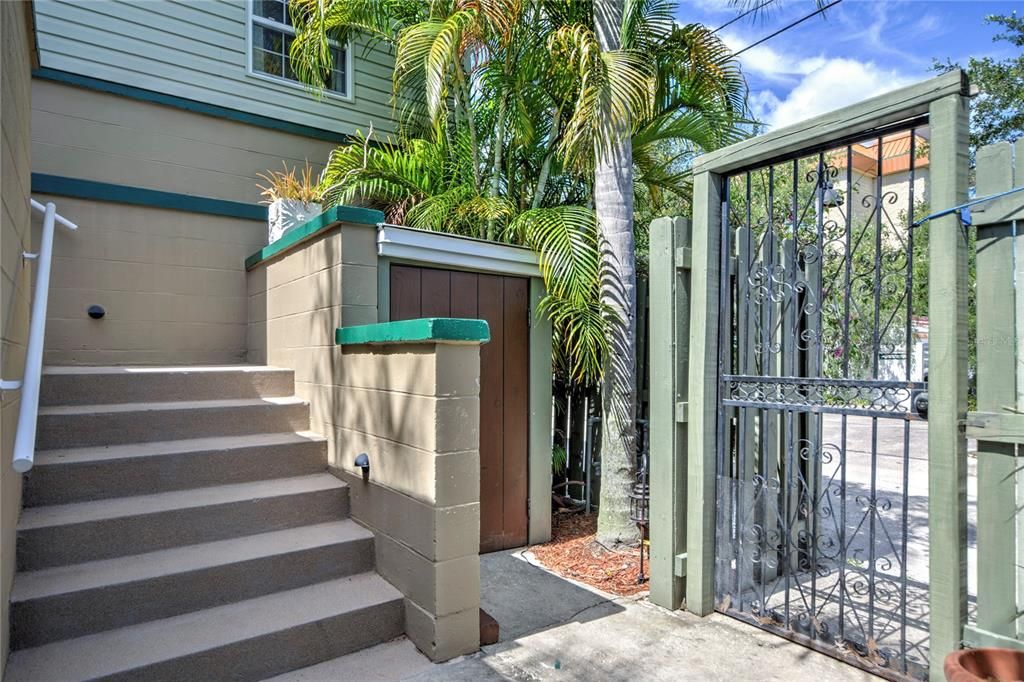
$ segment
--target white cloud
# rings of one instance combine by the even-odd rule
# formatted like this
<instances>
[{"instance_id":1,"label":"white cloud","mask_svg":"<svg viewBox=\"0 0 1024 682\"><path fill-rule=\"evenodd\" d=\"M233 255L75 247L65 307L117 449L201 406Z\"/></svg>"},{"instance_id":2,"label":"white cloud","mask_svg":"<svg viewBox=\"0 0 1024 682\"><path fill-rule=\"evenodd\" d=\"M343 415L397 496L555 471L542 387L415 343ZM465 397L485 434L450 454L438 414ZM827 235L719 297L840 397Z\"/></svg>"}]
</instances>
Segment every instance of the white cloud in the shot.
<instances>
[{"instance_id":1,"label":"white cloud","mask_svg":"<svg viewBox=\"0 0 1024 682\"><path fill-rule=\"evenodd\" d=\"M763 110L761 118L773 128L779 128L862 100L906 85L912 80L895 70L882 68L872 62L864 62L844 58L822 59L818 66L802 77L799 83L781 100L770 92L766 96L763 92L751 94L752 109L755 101Z\"/></svg>"},{"instance_id":2,"label":"white cloud","mask_svg":"<svg viewBox=\"0 0 1024 682\"><path fill-rule=\"evenodd\" d=\"M757 120L766 122L772 119L773 112L780 106L781 101L775 93L768 89L755 92L751 92L748 97L748 105L753 116Z\"/></svg>"},{"instance_id":3,"label":"white cloud","mask_svg":"<svg viewBox=\"0 0 1024 682\"><path fill-rule=\"evenodd\" d=\"M794 82L798 77L807 75L822 67L827 60L822 56L799 58L779 52L767 45L759 45L744 52L739 58L744 72L758 75L768 80L779 82ZM736 34L726 33L722 35L723 42L735 53L751 42Z\"/></svg>"}]
</instances>

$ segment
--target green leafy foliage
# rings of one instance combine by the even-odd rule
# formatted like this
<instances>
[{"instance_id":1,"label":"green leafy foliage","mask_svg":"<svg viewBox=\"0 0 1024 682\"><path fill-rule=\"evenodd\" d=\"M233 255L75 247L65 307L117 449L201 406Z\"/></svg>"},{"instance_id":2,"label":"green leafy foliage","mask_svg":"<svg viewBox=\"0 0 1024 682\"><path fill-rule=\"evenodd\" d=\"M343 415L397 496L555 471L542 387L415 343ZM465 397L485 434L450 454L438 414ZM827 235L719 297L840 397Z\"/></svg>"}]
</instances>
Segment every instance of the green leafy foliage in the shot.
<instances>
[{"instance_id":1,"label":"green leafy foliage","mask_svg":"<svg viewBox=\"0 0 1024 682\"><path fill-rule=\"evenodd\" d=\"M619 50L601 50L594 29L593 2L580 0L290 0L297 36L290 53L296 74L314 89L332 63L327 41L356 35L388 45L395 55L392 102L400 125L396 138L380 139L371 132L333 152L323 176L327 204L368 205L385 211L388 222L529 246L538 253L548 292L542 304L553 323L556 340L553 356L558 373L575 382L594 385L601 376L603 358L608 352L609 325L618 315L601 302L602 274L593 197L593 167L621 129L632 135L639 244L646 244L646 224L661 210L684 205L689 189L686 170L693 155L737 141L749 130L745 106L746 87L736 60L720 40L703 27L674 25L671 3L664 0L625 0Z\"/></svg>"},{"instance_id":2,"label":"green leafy foliage","mask_svg":"<svg viewBox=\"0 0 1024 682\"><path fill-rule=\"evenodd\" d=\"M1002 141L1014 141L1024 134L1024 20L1014 12L1008 15L991 15L985 18L987 23L1001 26L1004 30L994 37L994 41L1005 41L1021 49L1018 55L1001 60L988 57L971 57L965 67L949 61L943 63L936 61L933 66L934 70L943 72L958 68L965 68L972 84L979 88L981 94L972 101L971 124L971 143L974 148Z\"/></svg>"}]
</instances>

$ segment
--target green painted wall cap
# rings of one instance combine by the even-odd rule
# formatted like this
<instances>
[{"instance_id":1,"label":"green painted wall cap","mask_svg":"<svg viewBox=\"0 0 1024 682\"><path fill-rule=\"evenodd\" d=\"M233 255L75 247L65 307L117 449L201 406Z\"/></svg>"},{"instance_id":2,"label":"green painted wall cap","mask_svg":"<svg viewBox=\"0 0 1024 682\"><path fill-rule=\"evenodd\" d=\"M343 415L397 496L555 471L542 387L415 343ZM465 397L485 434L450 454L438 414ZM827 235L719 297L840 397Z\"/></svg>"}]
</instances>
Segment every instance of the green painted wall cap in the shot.
<instances>
[{"instance_id":1,"label":"green painted wall cap","mask_svg":"<svg viewBox=\"0 0 1024 682\"><path fill-rule=\"evenodd\" d=\"M339 328L336 330L335 341L339 345L422 343L487 343L490 339L489 328L486 321L478 319L448 318L421 318L408 320Z\"/></svg>"},{"instance_id":2,"label":"green painted wall cap","mask_svg":"<svg viewBox=\"0 0 1024 682\"><path fill-rule=\"evenodd\" d=\"M289 231L281 238L251 255L245 261L245 269L250 270L266 260L281 254L324 231L342 223L352 223L370 225L376 225L384 221L384 214L379 210L347 206L336 206L325 211Z\"/></svg>"}]
</instances>

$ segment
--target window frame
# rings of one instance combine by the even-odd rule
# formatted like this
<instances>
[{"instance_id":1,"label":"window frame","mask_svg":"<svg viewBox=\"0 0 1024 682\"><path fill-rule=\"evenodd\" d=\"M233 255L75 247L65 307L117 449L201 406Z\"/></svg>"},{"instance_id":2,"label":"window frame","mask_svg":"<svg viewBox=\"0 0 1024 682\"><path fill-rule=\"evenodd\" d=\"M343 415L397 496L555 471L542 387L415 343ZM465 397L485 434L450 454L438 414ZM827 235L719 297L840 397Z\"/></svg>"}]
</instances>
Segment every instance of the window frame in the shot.
<instances>
[{"instance_id":1,"label":"window frame","mask_svg":"<svg viewBox=\"0 0 1024 682\"><path fill-rule=\"evenodd\" d=\"M277 31L287 35L295 36L294 28L271 19L255 14L253 0L246 0L246 13L245 22L246 68L247 76L308 92L307 86L299 81L256 70L253 63L253 28L257 25ZM352 41L347 41L344 45L333 40L329 40L330 47L344 50L345 58L345 94L325 88L322 92L327 97L348 102L354 102L354 79L352 49Z\"/></svg>"}]
</instances>

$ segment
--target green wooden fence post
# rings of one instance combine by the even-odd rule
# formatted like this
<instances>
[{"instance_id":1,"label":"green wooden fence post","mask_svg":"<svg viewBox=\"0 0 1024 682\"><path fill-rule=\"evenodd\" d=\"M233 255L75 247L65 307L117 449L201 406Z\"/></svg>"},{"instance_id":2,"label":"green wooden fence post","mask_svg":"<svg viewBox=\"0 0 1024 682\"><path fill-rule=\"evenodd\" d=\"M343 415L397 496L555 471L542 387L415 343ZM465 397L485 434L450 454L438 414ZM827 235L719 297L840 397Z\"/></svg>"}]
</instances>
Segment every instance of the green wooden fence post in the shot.
<instances>
[{"instance_id":1,"label":"green wooden fence post","mask_svg":"<svg viewBox=\"0 0 1024 682\"><path fill-rule=\"evenodd\" d=\"M967 234L955 213L931 221L929 231L929 426L928 430L929 486L930 678L943 680L943 658L960 647L967 616L967 465L965 429L967 388ZM932 102L929 107L931 192L931 206L935 211L958 205L967 199L968 179L968 103L965 78L959 94L948 95Z\"/></svg>"},{"instance_id":2,"label":"green wooden fence post","mask_svg":"<svg viewBox=\"0 0 1024 682\"><path fill-rule=\"evenodd\" d=\"M1016 635L1016 565L1015 529L1016 505L1014 444L978 440L978 513L977 546L978 585L977 627L985 631L1011 637ZM1013 291L1013 244L1012 225L1006 221L992 222L987 212L977 212L974 223L977 227L977 300L982 304L977 307L978 380L978 411L996 413L1015 403L1015 317ZM1012 148L1009 143L983 147L977 154L977 195L982 196L1011 189L1013 175Z\"/></svg>"},{"instance_id":3,"label":"green wooden fence post","mask_svg":"<svg viewBox=\"0 0 1024 682\"><path fill-rule=\"evenodd\" d=\"M1024 414L1024 210L1014 220L1013 224L1016 233L1014 248L1016 270L1014 276L1015 287L1014 294L1015 299L1016 381L1017 386L1016 407L1018 414ZM1018 515L1016 540L1017 550L1017 580L1018 610L1024 607L1024 548L1024 520ZM1024 186L1024 138L1019 138L1015 144L1015 156L1017 163L1014 181L1015 186ZM1017 509L1024 509L1024 467L1019 466L1016 473L1017 485ZM1024 618L1018 621L1017 638L1024 638ZM1018 445L1018 463L1024 455L1024 445Z\"/></svg>"},{"instance_id":4,"label":"green wooden fence post","mask_svg":"<svg viewBox=\"0 0 1024 682\"><path fill-rule=\"evenodd\" d=\"M723 185L721 175L705 171L694 176L694 216L692 246L692 272L700 273L691 280L690 371L688 393L687 518L686 609L699 615L711 614L714 606L716 439L718 404L719 304Z\"/></svg>"},{"instance_id":5,"label":"green wooden fence post","mask_svg":"<svg viewBox=\"0 0 1024 682\"><path fill-rule=\"evenodd\" d=\"M685 421L688 366L690 274L689 270L690 222L679 217L658 219L652 222L650 233L650 434L651 438L650 455L650 600L670 610L679 608L684 590L686 526L686 431Z\"/></svg>"}]
</instances>

